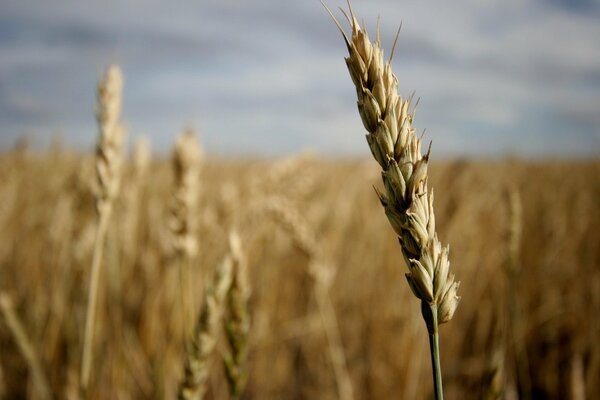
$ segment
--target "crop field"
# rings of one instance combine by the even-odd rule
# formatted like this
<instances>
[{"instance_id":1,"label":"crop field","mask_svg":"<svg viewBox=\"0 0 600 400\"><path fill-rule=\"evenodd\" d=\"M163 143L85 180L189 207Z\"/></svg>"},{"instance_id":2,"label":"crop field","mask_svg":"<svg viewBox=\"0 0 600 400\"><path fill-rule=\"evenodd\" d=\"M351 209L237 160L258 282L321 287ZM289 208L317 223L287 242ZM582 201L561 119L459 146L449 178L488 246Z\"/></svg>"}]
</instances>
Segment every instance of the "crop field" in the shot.
<instances>
[{"instance_id":1,"label":"crop field","mask_svg":"<svg viewBox=\"0 0 600 400\"><path fill-rule=\"evenodd\" d=\"M182 9L165 4L73 8L67 11L10 4L0 43L0 106L0 184L0 399L334 400L389 399L580 400L596 398L600 390L600 160L598 156L597 47L591 42L599 9L591 4L518 5L458 6L407 6L406 13L422 17L408 33L400 80L393 65L400 35L376 24L370 35L350 1L335 13L322 1L317 12L296 3L277 6L262 0L251 5L185 4ZM85 90L79 79L110 52L132 75L131 101L124 108L123 71L115 62L104 71L96 87L94 150L83 146L91 123L80 110ZM316 15L326 18L337 38L349 75L345 89L329 78L335 48L313 22ZM440 134L432 141L415 121L419 98L398 90L419 82L433 99L426 118ZM186 115L206 119L208 152L194 127L167 138L174 119ZM356 123L366 139L362 154L345 137L352 121L346 106L357 105ZM50 129L64 119L66 142L57 137L48 145L39 129ZM87 64L60 64L70 55ZM173 11L181 18L166 21L163 14ZM33 135L14 141L18 129ZM150 126L152 140L137 134ZM424 80L411 82L407 70Z\"/></svg>"},{"instance_id":2,"label":"crop field","mask_svg":"<svg viewBox=\"0 0 600 400\"><path fill-rule=\"evenodd\" d=\"M329 160L310 153L302 153L285 158L269 160L246 160L204 157L198 172L197 201L190 215L196 220L191 236L197 245L190 260L191 308L196 315L204 302L206 289L229 250L230 231L237 231L249 278L247 357L243 366L248 381L241 399L430 398L432 392L426 330L415 299L403 275L408 271L396 240L372 187L381 185L377 165L371 160ZM451 266L461 281L461 302L452 321L440 327L443 376L447 398L535 398L582 399L600 391L600 317L600 208L600 162L539 161L435 161L430 167L430 186L435 188L438 235L451 245ZM21 147L0 156L0 280L2 312L0 323L0 392L4 398L77 398L89 279L97 228L95 159L57 146L38 154ZM123 164L123 177L106 235L100 279L89 398L175 398L183 373L187 338L193 324L182 305L182 283L172 224L176 177L169 159L146 160L136 153ZM206 398L227 398L227 383L221 359L228 350L223 333L218 334L208 373Z\"/></svg>"}]
</instances>

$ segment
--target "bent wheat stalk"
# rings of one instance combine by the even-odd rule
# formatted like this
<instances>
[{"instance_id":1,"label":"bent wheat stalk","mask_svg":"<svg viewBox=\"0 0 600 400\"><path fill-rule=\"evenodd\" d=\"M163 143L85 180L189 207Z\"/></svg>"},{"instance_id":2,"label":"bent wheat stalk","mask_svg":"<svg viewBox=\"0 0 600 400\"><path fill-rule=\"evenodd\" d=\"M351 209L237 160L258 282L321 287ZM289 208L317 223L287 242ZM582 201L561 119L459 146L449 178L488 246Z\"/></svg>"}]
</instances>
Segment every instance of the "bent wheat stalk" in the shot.
<instances>
[{"instance_id":1,"label":"bent wheat stalk","mask_svg":"<svg viewBox=\"0 0 600 400\"><path fill-rule=\"evenodd\" d=\"M27 334L24 326L14 310L14 305L11 297L7 293L0 292L0 311L3 315L7 325L12 333L16 343L31 372L32 378L37 395L41 399L51 399L52 397L49 384L43 370L38 356Z\"/></svg>"},{"instance_id":2,"label":"bent wheat stalk","mask_svg":"<svg viewBox=\"0 0 600 400\"><path fill-rule=\"evenodd\" d=\"M428 192L427 181L427 168L431 149L423 156L421 152L421 141L417 136L413 127L414 109L410 110L412 98L404 99L398 94L398 80L392 71L392 61L395 44L389 61L385 62L378 32L374 43L370 40L367 32L360 27L349 2L349 15L343 11L351 26L351 34L349 38L331 11L327 10L334 20L344 38L349 54L345 60L357 92L359 114L368 133L366 137L373 156L382 169L382 177L386 193L376 192L392 227L398 236L403 255L409 269L406 278L415 296L421 300L422 314L428 329L432 362L435 399L442 399L443 395L439 351L438 325L451 320L460 299L456 294L459 284L449 272L448 246L443 247L437 237L433 207L433 191Z\"/></svg>"},{"instance_id":3,"label":"bent wheat stalk","mask_svg":"<svg viewBox=\"0 0 600 400\"><path fill-rule=\"evenodd\" d=\"M122 93L123 79L121 71L117 65L110 66L98 86L98 102L97 119L100 133L96 153L96 174L97 182L96 205L98 216L98 223L93 254L92 267L89 287L80 380L81 388L85 393L88 387L91 369L95 318L103 246L114 201L119 192L122 164L122 145L124 140L125 132L120 119L122 104Z\"/></svg>"}]
</instances>

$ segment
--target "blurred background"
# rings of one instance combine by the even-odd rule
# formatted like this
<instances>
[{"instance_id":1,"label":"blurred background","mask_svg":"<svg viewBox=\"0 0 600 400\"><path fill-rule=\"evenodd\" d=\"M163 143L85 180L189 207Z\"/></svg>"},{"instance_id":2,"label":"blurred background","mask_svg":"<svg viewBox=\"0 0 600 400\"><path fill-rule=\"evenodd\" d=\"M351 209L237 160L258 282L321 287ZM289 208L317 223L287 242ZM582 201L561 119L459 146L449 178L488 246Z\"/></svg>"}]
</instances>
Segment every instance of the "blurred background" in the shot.
<instances>
[{"instance_id":1,"label":"blurred background","mask_svg":"<svg viewBox=\"0 0 600 400\"><path fill-rule=\"evenodd\" d=\"M166 152L176 134L189 124L198 128L209 152L277 155L308 148L334 155L365 155L364 138L344 61L345 49L336 28L318 1L223 0L185 1L113 1L91 2L4 0L0 6L0 147L11 146L20 135L27 134L33 146L46 146L53 135L60 134L69 146L89 150L95 141L94 86L103 69L111 62L120 63L126 77L124 116L132 132L149 135L157 150ZM504 155L582 157L598 154L600 147L600 3L595 0L542 0L430 1L354 1L356 9L374 35L377 16L381 16L383 47L389 51L399 24L404 22L394 63L402 95L414 92L421 98L417 128L426 129L437 156L494 157ZM329 1L331 9L346 5L343 1Z\"/></svg>"}]
</instances>

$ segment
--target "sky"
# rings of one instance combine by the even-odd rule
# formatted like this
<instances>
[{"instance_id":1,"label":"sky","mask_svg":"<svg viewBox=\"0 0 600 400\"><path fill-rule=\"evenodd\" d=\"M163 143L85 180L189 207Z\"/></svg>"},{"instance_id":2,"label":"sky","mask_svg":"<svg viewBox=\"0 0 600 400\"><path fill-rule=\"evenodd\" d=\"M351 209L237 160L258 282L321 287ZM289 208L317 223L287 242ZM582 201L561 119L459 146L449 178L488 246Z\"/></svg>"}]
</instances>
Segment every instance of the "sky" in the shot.
<instances>
[{"instance_id":1,"label":"sky","mask_svg":"<svg viewBox=\"0 0 600 400\"><path fill-rule=\"evenodd\" d=\"M309 149L325 154L369 157L364 130L357 111L355 92L344 62L346 49L339 32L318 0L184 0L66 1L2 0L0 7L0 148L10 148L25 133L33 146L45 148L58 133L67 146L84 150L93 148L97 134L94 115L96 84L106 66L118 62L125 76L123 117L131 139L141 135L147 136L158 153L168 153L177 135L189 126L196 129L207 152L221 154L282 155ZM595 0L457 0L453 1L353 0L354 11L373 33L379 16L383 47L388 55L399 23L403 24L393 63L401 94L408 96L414 91L420 99L414 126L433 142L433 153L446 157L587 157L600 155L600 2ZM346 7L342 0L326 1L341 19L338 7Z\"/></svg>"}]
</instances>

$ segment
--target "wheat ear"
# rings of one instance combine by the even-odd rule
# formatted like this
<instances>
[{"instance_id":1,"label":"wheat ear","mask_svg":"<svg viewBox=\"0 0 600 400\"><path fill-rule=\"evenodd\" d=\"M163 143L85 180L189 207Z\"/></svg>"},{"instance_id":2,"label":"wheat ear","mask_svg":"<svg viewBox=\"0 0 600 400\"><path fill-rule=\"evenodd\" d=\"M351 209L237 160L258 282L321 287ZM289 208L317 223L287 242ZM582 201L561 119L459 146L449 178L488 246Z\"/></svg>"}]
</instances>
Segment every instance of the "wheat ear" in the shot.
<instances>
[{"instance_id":1,"label":"wheat ear","mask_svg":"<svg viewBox=\"0 0 600 400\"><path fill-rule=\"evenodd\" d=\"M235 233L231 233L229 239L231 255L233 260L233 278L227 295L226 314L224 321L225 335L228 347L223 356L224 368L230 392L233 399L239 399L243 392L247 379L245 365L248 349L248 340L250 325L250 318L248 310L248 302L250 293L247 272L247 264L243 253L239 236Z\"/></svg>"},{"instance_id":2,"label":"wheat ear","mask_svg":"<svg viewBox=\"0 0 600 400\"><path fill-rule=\"evenodd\" d=\"M99 141L97 146L95 163L96 167L97 188L96 193L96 205L98 216L98 223L93 254L92 267L89 287L80 380L82 390L86 392L89 382L91 369L93 341L97 298L103 247L107 229L114 201L119 192L122 164L122 147L125 135L125 131L120 120L122 104L122 93L123 79L121 69L114 65L109 67L98 86L97 103L97 118L99 129Z\"/></svg>"},{"instance_id":3,"label":"wheat ear","mask_svg":"<svg viewBox=\"0 0 600 400\"><path fill-rule=\"evenodd\" d=\"M211 358L216 344L224 308L224 304L232 282L233 260L229 255L217 269L212 285L207 289L203 306L196 324L195 331L187 350L184 368L184 375L178 389L178 399L183 400L198 400L202 399L206 390L206 382L210 372Z\"/></svg>"},{"instance_id":4,"label":"wheat ear","mask_svg":"<svg viewBox=\"0 0 600 400\"><path fill-rule=\"evenodd\" d=\"M174 248L179 254L192 259L197 255L198 247L196 236L197 221L195 217L198 198L200 165L202 158L202 151L199 143L193 131L189 129L177 138L173 153L172 160L175 182L173 190L171 227L174 238Z\"/></svg>"},{"instance_id":5,"label":"wheat ear","mask_svg":"<svg viewBox=\"0 0 600 400\"><path fill-rule=\"evenodd\" d=\"M421 142L413 128L414 110L411 106L412 98L404 99L398 94L398 80L392 71L393 46L391 59L385 63L378 33L375 42L371 41L366 31L360 27L349 2L350 14L345 14L351 26L351 37L347 36L339 23L329 11L341 32L346 43L349 55L345 60L357 93L359 114L368 133L366 137L373 156L382 169L382 177L386 193L377 192L379 198L391 225L398 236L404 258L409 269L406 278L415 296L421 300L422 313L429 331L436 399L443 398L439 351L438 325L451 320L460 299L456 294L459 284L449 272L448 246L443 247L437 237L433 207L433 191L428 192L427 181L428 176L427 169L431 149L423 156L421 152Z\"/></svg>"},{"instance_id":6,"label":"wheat ear","mask_svg":"<svg viewBox=\"0 0 600 400\"><path fill-rule=\"evenodd\" d=\"M172 163L175 181L172 199L170 225L173 241L173 245L179 264L181 303L184 322L193 320L194 310L192 279L192 264L197 255L198 247L196 235L197 225L196 213L199 189L199 176L202 153L199 143L193 131L189 129L177 138L172 158ZM186 338L191 329L184 323L184 334Z\"/></svg>"}]
</instances>

